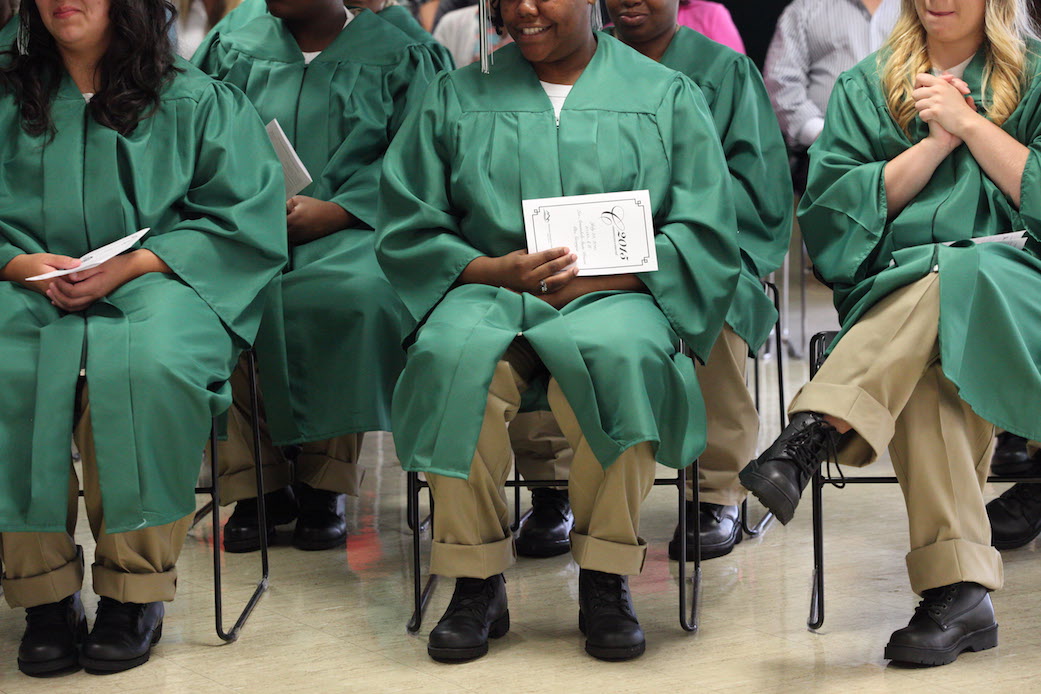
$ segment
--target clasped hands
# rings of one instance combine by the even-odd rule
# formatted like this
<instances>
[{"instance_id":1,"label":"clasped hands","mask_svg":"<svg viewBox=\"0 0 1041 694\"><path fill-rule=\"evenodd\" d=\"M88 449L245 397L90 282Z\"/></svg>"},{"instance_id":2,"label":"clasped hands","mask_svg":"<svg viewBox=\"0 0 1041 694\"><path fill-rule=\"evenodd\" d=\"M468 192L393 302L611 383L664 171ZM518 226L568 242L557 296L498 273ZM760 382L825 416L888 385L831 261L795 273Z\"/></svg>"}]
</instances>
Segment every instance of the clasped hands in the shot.
<instances>
[{"instance_id":1,"label":"clasped hands","mask_svg":"<svg viewBox=\"0 0 1041 694\"><path fill-rule=\"evenodd\" d=\"M0 270L0 279L15 282L47 297L54 306L69 312L83 311L128 282L148 272L170 272L169 267L150 250L140 249L113 258L99 266L83 271L48 280L30 282L25 279L57 270L73 269L81 263L78 259L66 256L46 253L26 254L17 256Z\"/></svg>"},{"instance_id":2,"label":"clasped hands","mask_svg":"<svg viewBox=\"0 0 1041 694\"><path fill-rule=\"evenodd\" d=\"M915 107L921 119L929 125L929 137L943 146L948 153L963 143L967 127L979 116L976 105L970 94L971 90L964 81L949 74L939 76L923 73L915 77L915 88L911 95L915 101Z\"/></svg>"}]
</instances>

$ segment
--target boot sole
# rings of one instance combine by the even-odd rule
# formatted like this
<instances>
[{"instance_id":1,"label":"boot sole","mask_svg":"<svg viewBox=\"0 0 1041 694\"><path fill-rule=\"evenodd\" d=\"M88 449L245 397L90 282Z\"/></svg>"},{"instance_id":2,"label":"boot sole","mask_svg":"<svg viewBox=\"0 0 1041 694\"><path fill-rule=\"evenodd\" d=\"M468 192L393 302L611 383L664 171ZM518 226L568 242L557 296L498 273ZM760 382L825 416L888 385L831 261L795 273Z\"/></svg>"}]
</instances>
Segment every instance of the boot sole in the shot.
<instances>
[{"instance_id":1,"label":"boot sole","mask_svg":"<svg viewBox=\"0 0 1041 694\"><path fill-rule=\"evenodd\" d=\"M515 542L516 553L520 556L531 558L546 558L561 555L570 551L571 547L570 540L566 540L558 543L536 543L528 544Z\"/></svg>"},{"instance_id":2,"label":"boot sole","mask_svg":"<svg viewBox=\"0 0 1041 694\"><path fill-rule=\"evenodd\" d=\"M734 537L729 541L721 544L713 545L702 544L701 549L701 560L707 560L720 557L725 556L731 553L736 545L741 543L743 539L743 533L740 527L738 527ZM678 542L669 541L668 550L670 560L679 561L680 547ZM693 543L687 542L687 554L686 561L694 561Z\"/></svg>"},{"instance_id":3,"label":"boot sole","mask_svg":"<svg viewBox=\"0 0 1041 694\"><path fill-rule=\"evenodd\" d=\"M780 490L767 478L761 475L755 470L746 467L739 474L740 483L756 497L783 525L787 525L794 516L796 505L793 505L787 495Z\"/></svg>"},{"instance_id":4,"label":"boot sole","mask_svg":"<svg viewBox=\"0 0 1041 694\"><path fill-rule=\"evenodd\" d=\"M883 658L897 662L931 666L945 665L954 662L961 653L966 651L975 652L995 648L998 644L998 624L986 628L963 636L951 649L937 650L887 644Z\"/></svg>"},{"instance_id":5,"label":"boot sole","mask_svg":"<svg viewBox=\"0 0 1041 694\"><path fill-rule=\"evenodd\" d=\"M462 648L439 647L428 645L427 650L430 657L437 662L454 663L472 660L486 655L489 649L487 640L475 647ZM489 628L489 638L501 638L508 633L510 626L509 610L507 610L501 617L492 622Z\"/></svg>"},{"instance_id":6,"label":"boot sole","mask_svg":"<svg viewBox=\"0 0 1041 694\"><path fill-rule=\"evenodd\" d=\"M150 646L142 655L126 660L107 660L91 658L85 655L80 655L80 663L89 674L112 674L125 671L141 665L150 660L151 649L160 641L162 634L162 622L160 622L154 631Z\"/></svg>"},{"instance_id":7,"label":"boot sole","mask_svg":"<svg viewBox=\"0 0 1041 694\"><path fill-rule=\"evenodd\" d=\"M645 652L646 640L632 646L624 647L609 647L599 646L590 643L587 638L584 646L587 653L592 656L600 660L616 662L630 660L640 656ZM579 615L579 627L580 631L583 635L587 634L584 614L580 610Z\"/></svg>"}]
</instances>

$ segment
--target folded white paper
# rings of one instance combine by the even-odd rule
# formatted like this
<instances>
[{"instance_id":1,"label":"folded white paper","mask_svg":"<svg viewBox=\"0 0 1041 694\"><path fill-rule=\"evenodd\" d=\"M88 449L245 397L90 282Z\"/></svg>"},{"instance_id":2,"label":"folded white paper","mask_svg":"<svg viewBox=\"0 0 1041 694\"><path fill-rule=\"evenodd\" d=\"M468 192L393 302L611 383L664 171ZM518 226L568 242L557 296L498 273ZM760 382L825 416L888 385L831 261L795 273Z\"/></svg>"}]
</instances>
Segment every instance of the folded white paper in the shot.
<instances>
[{"instance_id":1,"label":"folded white paper","mask_svg":"<svg viewBox=\"0 0 1041 694\"><path fill-rule=\"evenodd\" d=\"M95 268L128 250L150 231L150 228L145 228L107 245L90 252L80 258L80 265L72 269L55 271L41 275L26 278L26 281L40 281L60 277Z\"/></svg>"},{"instance_id":2,"label":"folded white paper","mask_svg":"<svg viewBox=\"0 0 1041 694\"><path fill-rule=\"evenodd\" d=\"M982 237L969 239L976 244L987 243L998 243L1010 246L1017 249L1022 250L1025 246L1027 239L1027 231L1023 230ZM955 242L944 242L942 245L949 246Z\"/></svg>"},{"instance_id":3,"label":"folded white paper","mask_svg":"<svg viewBox=\"0 0 1041 694\"><path fill-rule=\"evenodd\" d=\"M647 190L522 200L528 251L532 253L564 246L577 255L578 274L582 276L608 275L656 271L658 267L649 194Z\"/></svg>"},{"instance_id":4,"label":"folded white paper","mask_svg":"<svg viewBox=\"0 0 1041 694\"><path fill-rule=\"evenodd\" d=\"M282 165L286 192L286 200L290 199L311 184L312 178L276 119L266 125L266 130L276 153Z\"/></svg>"}]
</instances>

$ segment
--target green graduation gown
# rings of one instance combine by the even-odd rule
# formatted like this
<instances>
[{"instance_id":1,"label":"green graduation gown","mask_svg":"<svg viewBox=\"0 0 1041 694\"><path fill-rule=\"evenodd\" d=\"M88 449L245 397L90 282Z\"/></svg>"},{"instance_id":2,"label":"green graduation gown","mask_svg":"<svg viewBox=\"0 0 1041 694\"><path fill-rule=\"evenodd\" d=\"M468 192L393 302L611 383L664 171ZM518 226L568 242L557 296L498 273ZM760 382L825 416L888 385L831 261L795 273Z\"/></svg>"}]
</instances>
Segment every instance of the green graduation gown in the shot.
<instances>
[{"instance_id":1,"label":"green graduation gown","mask_svg":"<svg viewBox=\"0 0 1041 694\"><path fill-rule=\"evenodd\" d=\"M267 415L273 441L279 445L318 441L350 433L390 429L390 404L394 385L405 361L399 335L414 324L374 258L373 236L382 156L403 120L410 101L417 101L435 72L428 53L370 11L358 14L331 44L308 65L295 40L280 20L265 12L240 29L218 36L207 51L197 53L192 59L213 76L242 88L266 122L277 118L315 182L300 194L337 203L360 220L358 225L290 249L290 263L274 287L257 342Z\"/></svg>"},{"instance_id":2,"label":"green graduation gown","mask_svg":"<svg viewBox=\"0 0 1041 694\"><path fill-rule=\"evenodd\" d=\"M706 99L721 142L733 182L742 270L734 300L725 320L748 345L751 353L757 353L777 321L777 311L763 290L761 279L780 268L789 247L794 203L787 149L761 76L749 58L685 26L680 26L661 59L661 64L687 75L700 87Z\"/></svg>"},{"instance_id":3,"label":"green graduation gown","mask_svg":"<svg viewBox=\"0 0 1041 694\"><path fill-rule=\"evenodd\" d=\"M376 15L391 24L414 40L427 48L430 52L437 71L455 69L454 60L449 50L422 27L405 7L398 5L392 5L386 7Z\"/></svg>"},{"instance_id":4,"label":"green graduation gown","mask_svg":"<svg viewBox=\"0 0 1041 694\"><path fill-rule=\"evenodd\" d=\"M431 34L423 29L406 8L394 5L385 7L377 16L392 25L428 51L437 71L454 69L454 63L450 51L434 39ZM243 0L243 2L224 17L213 27L197 50L196 55L206 54L219 35L240 29L257 17L267 14L266 0ZM358 8L352 8L352 12L359 12ZM351 2L345 3L350 8ZM193 55L193 61L198 62Z\"/></svg>"},{"instance_id":5,"label":"green graduation gown","mask_svg":"<svg viewBox=\"0 0 1041 694\"><path fill-rule=\"evenodd\" d=\"M963 144L941 163L924 189L894 218L888 221L884 177L885 163L928 135L928 127L919 118L912 122L910 140L892 119L884 100L875 55L870 57L840 77L829 103L824 131L812 148L808 186L798 214L809 252L823 278L833 285L835 302L844 331L884 296L938 268L940 279L940 349L944 374L958 387L961 397L983 418L1018 435L1037 440L1041 432L1041 314L1041 265L1037 253L1041 224L1041 80L1037 58L1031 59L1022 101L1002 128L1031 150L1023 176L1019 211L987 176ZM1000 244L975 244L969 239L1023 229L1032 237L1024 252ZM979 52L963 74L977 104L986 103L980 93L985 54ZM1030 48L1037 56L1040 45L1031 41Z\"/></svg>"},{"instance_id":6,"label":"green graduation gown","mask_svg":"<svg viewBox=\"0 0 1041 694\"><path fill-rule=\"evenodd\" d=\"M498 50L492 75L481 74L478 64L439 75L388 151L384 164L377 251L382 266L414 317L423 322L409 348L407 365L395 391L393 418L397 453L405 468L464 478L468 475L494 367L512 340L524 334L562 387L598 460L606 467L627 447L651 440L661 463L678 468L688 466L705 446L704 408L691 360L675 349L681 337L703 361L716 339L734 292L740 265L730 179L705 100L691 80L644 57L609 36L599 35L595 54L567 98L557 127L552 106L531 67L514 44ZM525 247L522 199L633 190L650 190L660 270L640 275L650 293L600 292L582 297L558 311L535 296L483 285L454 285L463 269L477 256L499 256Z\"/></svg>"},{"instance_id":7,"label":"green graduation gown","mask_svg":"<svg viewBox=\"0 0 1041 694\"><path fill-rule=\"evenodd\" d=\"M184 71L165 87L158 110L126 137L95 122L72 79L64 77L51 109L56 131L53 139L29 136L22 130L17 106L11 94L0 94L0 155L5 163L0 179L0 267L19 254L47 252L77 257L139 229L152 227L142 244L166 262L174 274L150 273L128 283L82 312L64 313L42 296L13 282L0 282L0 378L6 394L0 401L0 531L64 532L66 526L70 436L77 382L81 368L86 369L106 531L112 533L169 523L195 511L194 485L212 418L230 406L228 378L239 351L253 341L261 315L261 291L285 264L284 188L279 165L255 110L238 90L216 83L182 60L177 63Z\"/></svg>"}]
</instances>

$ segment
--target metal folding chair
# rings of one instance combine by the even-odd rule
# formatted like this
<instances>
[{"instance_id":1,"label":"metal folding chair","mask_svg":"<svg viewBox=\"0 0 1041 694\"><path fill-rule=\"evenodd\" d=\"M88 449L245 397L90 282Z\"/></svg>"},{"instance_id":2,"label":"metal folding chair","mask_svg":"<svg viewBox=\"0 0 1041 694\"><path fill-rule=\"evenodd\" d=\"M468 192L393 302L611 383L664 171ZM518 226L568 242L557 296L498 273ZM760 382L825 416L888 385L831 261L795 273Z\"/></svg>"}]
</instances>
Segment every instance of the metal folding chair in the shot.
<instances>
[{"instance_id":1,"label":"metal folding chair","mask_svg":"<svg viewBox=\"0 0 1041 694\"><path fill-rule=\"evenodd\" d=\"M823 510L822 490L827 483L839 489L851 484L899 484L898 479L894 476L850 476L834 478L823 467L814 474L811 484L814 563L813 567L811 603L807 625L812 630L817 630L823 625L825 617L824 600L824 585ZM839 332L828 331L815 334L809 344L810 378L812 379L823 364L826 351ZM988 483L1022 483L1041 484L1041 477L1004 477L988 476Z\"/></svg>"}]
</instances>

